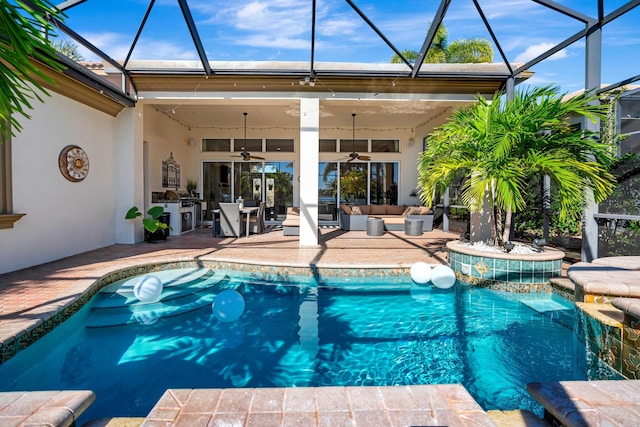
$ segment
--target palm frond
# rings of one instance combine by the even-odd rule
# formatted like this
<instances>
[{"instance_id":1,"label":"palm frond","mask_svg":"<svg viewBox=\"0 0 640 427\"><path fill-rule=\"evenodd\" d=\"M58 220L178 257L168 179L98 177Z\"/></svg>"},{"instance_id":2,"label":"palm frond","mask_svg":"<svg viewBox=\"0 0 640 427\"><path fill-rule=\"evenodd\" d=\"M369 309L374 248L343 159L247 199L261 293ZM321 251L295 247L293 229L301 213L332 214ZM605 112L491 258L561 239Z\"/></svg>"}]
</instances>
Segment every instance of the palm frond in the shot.
<instances>
[{"instance_id":1,"label":"palm frond","mask_svg":"<svg viewBox=\"0 0 640 427\"><path fill-rule=\"evenodd\" d=\"M62 14L47 0L14 1L6 0L0 0L0 79L3 83L0 87L0 125L0 133L6 136L20 130L21 124L14 114L29 118L27 111L33 107L29 101L35 99L41 101L41 95L49 95L39 81L40 80L53 84L53 80L44 73L36 63L39 62L55 70L61 70L62 66L56 59L56 52L45 36L49 32L53 30L51 24L45 19L46 15L62 18Z\"/></svg>"}]
</instances>

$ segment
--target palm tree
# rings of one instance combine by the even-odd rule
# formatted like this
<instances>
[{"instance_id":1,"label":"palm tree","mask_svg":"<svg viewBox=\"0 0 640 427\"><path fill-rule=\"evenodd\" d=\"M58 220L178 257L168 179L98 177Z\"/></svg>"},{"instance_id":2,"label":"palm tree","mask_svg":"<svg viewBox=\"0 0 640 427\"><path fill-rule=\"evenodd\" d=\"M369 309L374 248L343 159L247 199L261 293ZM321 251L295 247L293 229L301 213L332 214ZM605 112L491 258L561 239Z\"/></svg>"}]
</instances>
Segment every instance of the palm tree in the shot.
<instances>
[{"instance_id":1,"label":"palm tree","mask_svg":"<svg viewBox=\"0 0 640 427\"><path fill-rule=\"evenodd\" d=\"M431 45L424 60L424 63L485 63L492 62L493 58L493 50L488 40L483 38L463 39L454 40L451 44L448 44L447 37L447 30L444 24L441 24L437 30ZM413 50L405 50L400 53L410 62L415 63L418 56L418 52ZM404 63L398 54L394 54L389 62L394 63Z\"/></svg>"},{"instance_id":2,"label":"palm tree","mask_svg":"<svg viewBox=\"0 0 640 427\"><path fill-rule=\"evenodd\" d=\"M72 41L68 40L59 40L53 42L53 45L56 50L66 56L70 59L76 61L84 61L84 57L79 51L79 46Z\"/></svg>"},{"instance_id":3,"label":"palm tree","mask_svg":"<svg viewBox=\"0 0 640 427\"><path fill-rule=\"evenodd\" d=\"M45 81L53 85L53 80L46 75L41 69L41 63L59 72L62 68L56 58L56 51L46 38L45 33L53 29L50 23L44 18L48 15L60 18L58 10L46 0L32 0L28 2L5 0L0 0L0 134L5 137L15 134L13 130L21 131L21 126L14 113L30 118L26 111L32 108L30 100L35 99L42 102L41 94L48 94L40 82Z\"/></svg>"},{"instance_id":4,"label":"palm tree","mask_svg":"<svg viewBox=\"0 0 640 427\"><path fill-rule=\"evenodd\" d=\"M462 39L454 40L446 49L446 63L488 63L493 61L493 50L488 40L481 38L474 38L472 39Z\"/></svg>"},{"instance_id":5,"label":"palm tree","mask_svg":"<svg viewBox=\"0 0 640 427\"><path fill-rule=\"evenodd\" d=\"M422 153L418 165L422 201L430 207L434 191L444 191L459 172L468 178L462 188L461 199L471 212L480 212L486 195L490 206L496 206L496 215L491 208L491 235L495 245L507 241L512 214L526 207L524 194L528 191L528 178L537 174L548 174L557 190L560 220L581 216L581 208L587 203L585 188L591 188L595 203L603 201L612 191L615 185L615 178L607 171L614 161L612 145L599 141L594 133L578 129L567 121L568 116L584 116L592 120L604 118L605 108L595 103L597 96L589 94L563 99L557 87L548 86L515 92L513 100L505 102L501 93L496 93L491 102L478 95L476 104L458 111L429 137L427 150ZM502 242L497 238L503 230Z\"/></svg>"}]
</instances>

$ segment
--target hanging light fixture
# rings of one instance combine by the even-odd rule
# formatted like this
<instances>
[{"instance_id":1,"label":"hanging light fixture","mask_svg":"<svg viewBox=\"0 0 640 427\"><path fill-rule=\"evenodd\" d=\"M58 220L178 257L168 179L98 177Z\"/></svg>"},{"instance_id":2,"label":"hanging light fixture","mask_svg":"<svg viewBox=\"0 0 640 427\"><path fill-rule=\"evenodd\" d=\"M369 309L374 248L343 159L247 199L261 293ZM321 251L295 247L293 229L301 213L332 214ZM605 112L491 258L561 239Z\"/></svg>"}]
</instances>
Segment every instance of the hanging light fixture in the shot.
<instances>
[{"instance_id":1,"label":"hanging light fixture","mask_svg":"<svg viewBox=\"0 0 640 427\"><path fill-rule=\"evenodd\" d=\"M362 156L355 152L355 121L356 113L352 113L352 151L349 155L349 160L346 161L349 162L356 160L369 161L371 157L367 156Z\"/></svg>"},{"instance_id":2,"label":"hanging light fixture","mask_svg":"<svg viewBox=\"0 0 640 427\"><path fill-rule=\"evenodd\" d=\"M246 149L247 137L246 139L247 131L247 117L248 113L247 112L243 112L244 118L244 135L242 151L241 151L239 156L237 155L231 156L234 157L241 157L243 161L248 161L252 159L260 159L264 160L264 157L254 156L249 152Z\"/></svg>"}]
</instances>

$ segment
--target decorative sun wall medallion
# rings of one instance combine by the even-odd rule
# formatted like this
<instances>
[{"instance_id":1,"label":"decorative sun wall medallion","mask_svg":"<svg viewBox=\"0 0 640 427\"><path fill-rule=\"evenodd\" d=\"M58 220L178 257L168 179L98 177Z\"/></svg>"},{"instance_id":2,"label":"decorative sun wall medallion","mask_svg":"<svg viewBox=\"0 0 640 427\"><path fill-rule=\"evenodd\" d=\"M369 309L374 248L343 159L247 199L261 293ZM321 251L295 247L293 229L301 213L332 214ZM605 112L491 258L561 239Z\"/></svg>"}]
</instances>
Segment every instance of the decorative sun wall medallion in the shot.
<instances>
[{"instance_id":1,"label":"decorative sun wall medallion","mask_svg":"<svg viewBox=\"0 0 640 427\"><path fill-rule=\"evenodd\" d=\"M68 180L72 182L80 182L87 177L89 170L89 161L88 156L82 148L76 145L68 145L61 150L59 157L59 168L63 176Z\"/></svg>"}]
</instances>

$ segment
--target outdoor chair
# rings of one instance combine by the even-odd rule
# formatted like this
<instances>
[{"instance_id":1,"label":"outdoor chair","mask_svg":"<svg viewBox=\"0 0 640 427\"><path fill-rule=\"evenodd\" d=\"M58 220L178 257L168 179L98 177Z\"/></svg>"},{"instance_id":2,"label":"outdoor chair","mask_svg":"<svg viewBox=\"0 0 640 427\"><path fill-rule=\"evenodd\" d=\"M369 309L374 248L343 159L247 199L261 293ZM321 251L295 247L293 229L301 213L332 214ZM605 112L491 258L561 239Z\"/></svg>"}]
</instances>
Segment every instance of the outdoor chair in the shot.
<instances>
[{"instance_id":1,"label":"outdoor chair","mask_svg":"<svg viewBox=\"0 0 640 427\"><path fill-rule=\"evenodd\" d=\"M265 202L260 202L258 210L255 215L251 215L249 221L250 221L249 225L249 229L250 233L260 234L264 232L265 228L264 217L265 206Z\"/></svg>"},{"instance_id":2,"label":"outdoor chair","mask_svg":"<svg viewBox=\"0 0 640 427\"><path fill-rule=\"evenodd\" d=\"M243 216L240 211L238 203L220 203L219 224L220 222L220 236L225 237L240 237L243 224Z\"/></svg>"}]
</instances>

